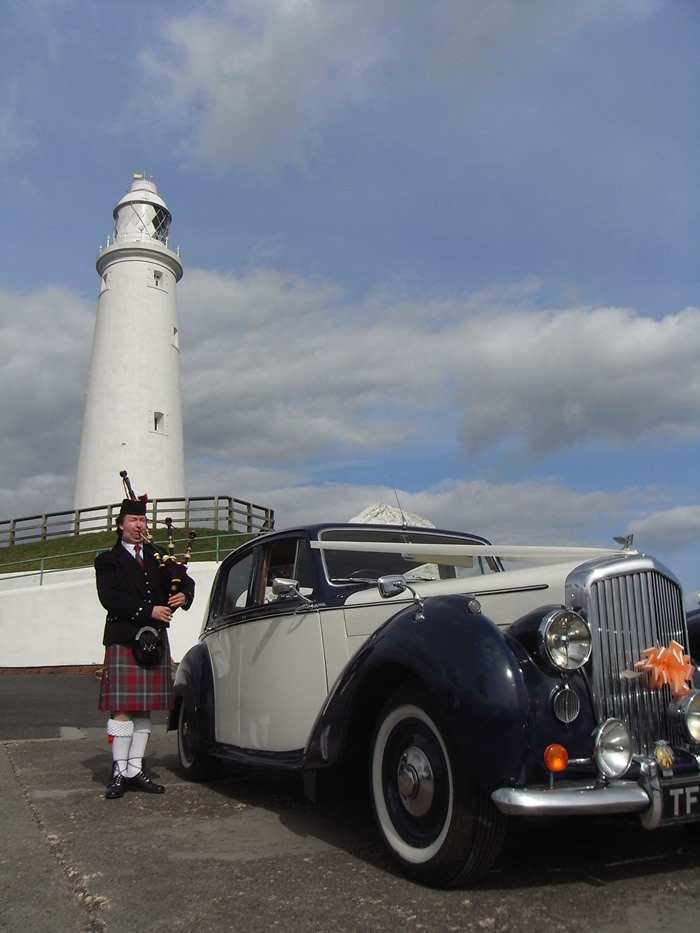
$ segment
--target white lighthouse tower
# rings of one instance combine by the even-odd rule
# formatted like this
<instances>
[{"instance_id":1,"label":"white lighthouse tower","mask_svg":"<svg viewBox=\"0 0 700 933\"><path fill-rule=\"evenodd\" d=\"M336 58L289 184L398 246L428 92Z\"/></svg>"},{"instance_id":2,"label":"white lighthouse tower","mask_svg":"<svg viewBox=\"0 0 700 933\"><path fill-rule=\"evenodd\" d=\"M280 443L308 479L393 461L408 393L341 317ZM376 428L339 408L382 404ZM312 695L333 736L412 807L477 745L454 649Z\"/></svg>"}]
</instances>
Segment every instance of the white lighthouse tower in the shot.
<instances>
[{"instance_id":1,"label":"white lighthouse tower","mask_svg":"<svg viewBox=\"0 0 700 933\"><path fill-rule=\"evenodd\" d=\"M129 190L115 206L113 242L100 250L95 265L101 278L75 495L76 510L115 503L124 496L119 472L126 470L137 494L147 492L150 498L182 498L185 494L176 286L184 271L178 254L167 246L171 215L155 184L141 175L134 175Z\"/></svg>"}]
</instances>

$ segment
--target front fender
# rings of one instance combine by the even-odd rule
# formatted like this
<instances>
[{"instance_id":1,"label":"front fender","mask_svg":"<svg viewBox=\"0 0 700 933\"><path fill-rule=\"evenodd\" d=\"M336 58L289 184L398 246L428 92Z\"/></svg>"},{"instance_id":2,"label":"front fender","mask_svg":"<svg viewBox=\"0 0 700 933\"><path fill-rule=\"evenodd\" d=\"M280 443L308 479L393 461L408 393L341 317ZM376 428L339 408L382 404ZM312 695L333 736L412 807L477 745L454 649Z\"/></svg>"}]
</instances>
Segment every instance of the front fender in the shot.
<instances>
[{"instance_id":1,"label":"front fender","mask_svg":"<svg viewBox=\"0 0 700 933\"><path fill-rule=\"evenodd\" d=\"M422 683L436 701L453 736L464 753L465 763L486 790L492 777L496 784L515 781L523 766L528 748L529 699L518 660L511 646L496 625L483 614L470 612L471 598L463 596L434 597L425 601L425 620L414 621L415 607L404 608L376 631L351 660L332 689L312 731L305 753L305 768L317 768L335 764L344 752L351 728L357 725L357 717L371 720L370 730L387 695L400 683L413 679Z\"/></svg>"},{"instance_id":2,"label":"front fender","mask_svg":"<svg viewBox=\"0 0 700 933\"><path fill-rule=\"evenodd\" d=\"M176 729L180 702L190 701L193 705L200 742L215 742L215 715L214 680L209 653L205 643L199 643L187 651L178 666L174 683L174 705L169 717L168 730Z\"/></svg>"}]
</instances>

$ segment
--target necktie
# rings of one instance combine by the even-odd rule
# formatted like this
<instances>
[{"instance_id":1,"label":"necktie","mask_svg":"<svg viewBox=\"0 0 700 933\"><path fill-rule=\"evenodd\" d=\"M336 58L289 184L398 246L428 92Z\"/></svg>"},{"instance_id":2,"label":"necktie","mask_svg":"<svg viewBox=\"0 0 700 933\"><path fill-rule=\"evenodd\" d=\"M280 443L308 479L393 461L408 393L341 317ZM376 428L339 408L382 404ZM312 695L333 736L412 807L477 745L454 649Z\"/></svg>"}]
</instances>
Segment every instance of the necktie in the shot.
<instances>
[{"instance_id":1,"label":"necktie","mask_svg":"<svg viewBox=\"0 0 700 933\"><path fill-rule=\"evenodd\" d=\"M136 559L139 564L142 568L144 564L143 558L141 554L141 548L140 544L135 544L134 548L135 554Z\"/></svg>"}]
</instances>

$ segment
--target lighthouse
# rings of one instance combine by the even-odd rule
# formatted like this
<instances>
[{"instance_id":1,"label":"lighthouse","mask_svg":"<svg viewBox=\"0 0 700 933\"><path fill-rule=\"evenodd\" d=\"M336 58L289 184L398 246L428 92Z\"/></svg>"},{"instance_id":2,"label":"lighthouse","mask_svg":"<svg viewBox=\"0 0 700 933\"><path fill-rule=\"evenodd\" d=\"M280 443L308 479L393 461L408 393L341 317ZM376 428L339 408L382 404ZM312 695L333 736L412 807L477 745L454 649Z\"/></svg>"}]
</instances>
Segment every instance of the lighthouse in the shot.
<instances>
[{"instance_id":1,"label":"lighthouse","mask_svg":"<svg viewBox=\"0 0 700 933\"><path fill-rule=\"evenodd\" d=\"M184 498L184 459L176 286L184 271L178 253L168 247L171 215L154 182L135 173L128 191L115 206L113 238L99 252L95 262L100 284L75 493L76 510L115 503L123 497L120 472L126 469L137 494L147 492L150 498Z\"/></svg>"}]
</instances>

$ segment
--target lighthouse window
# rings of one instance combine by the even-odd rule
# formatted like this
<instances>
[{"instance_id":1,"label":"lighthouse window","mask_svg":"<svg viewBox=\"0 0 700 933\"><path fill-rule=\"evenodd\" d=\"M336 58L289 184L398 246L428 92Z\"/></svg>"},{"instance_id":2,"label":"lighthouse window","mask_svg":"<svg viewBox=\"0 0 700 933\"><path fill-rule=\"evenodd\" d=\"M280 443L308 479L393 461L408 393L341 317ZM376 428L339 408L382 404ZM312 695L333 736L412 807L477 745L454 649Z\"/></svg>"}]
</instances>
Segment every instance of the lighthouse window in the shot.
<instances>
[{"instance_id":1,"label":"lighthouse window","mask_svg":"<svg viewBox=\"0 0 700 933\"><path fill-rule=\"evenodd\" d=\"M153 416L153 430L156 432L164 432L164 415L162 412L154 411Z\"/></svg>"},{"instance_id":2,"label":"lighthouse window","mask_svg":"<svg viewBox=\"0 0 700 933\"><path fill-rule=\"evenodd\" d=\"M174 348L179 350L179 336L177 327L173 327L172 332L172 338L171 343Z\"/></svg>"},{"instance_id":3,"label":"lighthouse window","mask_svg":"<svg viewBox=\"0 0 700 933\"><path fill-rule=\"evenodd\" d=\"M154 238L162 242L167 244L169 228L170 216L169 212L164 207L155 207L152 223Z\"/></svg>"},{"instance_id":4,"label":"lighthouse window","mask_svg":"<svg viewBox=\"0 0 700 933\"><path fill-rule=\"evenodd\" d=\"M168 278L166 274L163 270L147 266L147 279L146 283L148 287L160 289L165 292L168 292Z\"/></svg>"}]
</instances>

